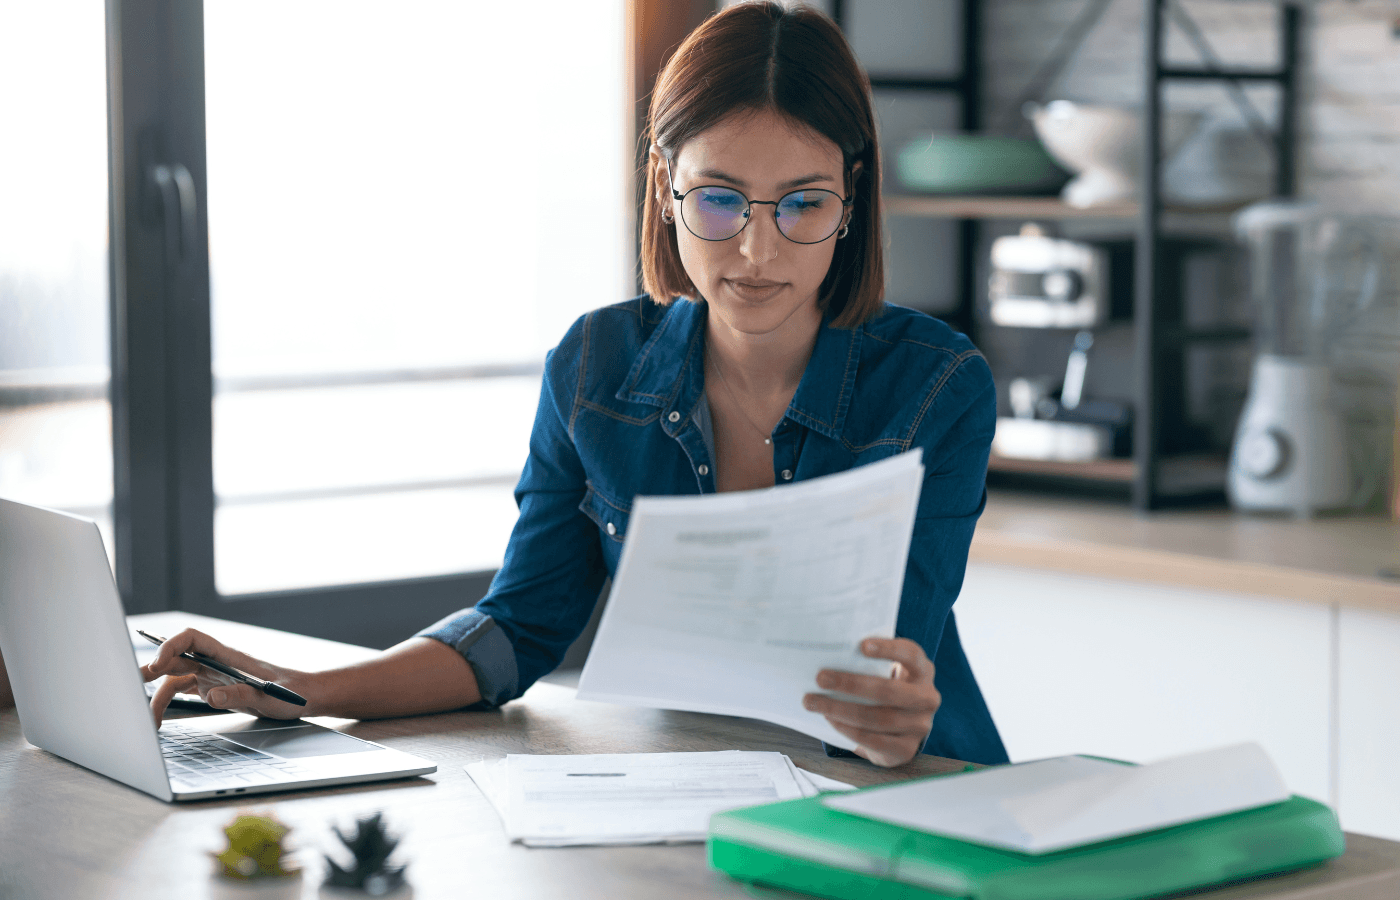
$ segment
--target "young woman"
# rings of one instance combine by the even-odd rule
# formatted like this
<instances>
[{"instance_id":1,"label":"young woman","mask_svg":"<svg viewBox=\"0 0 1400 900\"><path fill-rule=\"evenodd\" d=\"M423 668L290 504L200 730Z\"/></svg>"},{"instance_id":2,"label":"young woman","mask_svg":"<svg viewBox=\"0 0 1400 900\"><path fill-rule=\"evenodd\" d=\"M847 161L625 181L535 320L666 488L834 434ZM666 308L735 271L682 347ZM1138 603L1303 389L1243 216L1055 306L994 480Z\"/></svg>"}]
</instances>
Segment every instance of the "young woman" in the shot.
<instances>
[{"instance_id":1,"label":"young woman","mask_svg":"<svg viewBox=\"0 0 1400 900\"><path fill-rule=\"evenodd\" d=\"M897 663L890 679L824 670L803 702L859 744L858 754L884 767L903 764L922 752L985 763L1005 762L1006 755L960 644L951 608L961 586L970 539L983 503L985 470L995 417L994 387L984 359L966 339L928 315L883 304L879 158L868 82L838 29L820 13L761 2L737 5L713 16L683 42L659 77L651 104L642 258L645 296L583 316L549 355L528 459L516 491L520 513L502 566L486 598L360 666L317 673L298 672L255 660L192 630L170 639L144 674L169 676L152 703L159 716L174 691L197 689L213 706L277 717L323 714L365 718L496 706L515 698L556 665L583 627L604 581L617 566L633 497L763 488L822 476L921 446L926 469L894 639L867 639L861 652ZM175 655L191 648L288 686L309 699L308 708L294 708L244 686L226 685ZM560 193L560 221L582 197ZM869 704L837 700L827 690L865 698Z\"/></svg>"}]
</instances>

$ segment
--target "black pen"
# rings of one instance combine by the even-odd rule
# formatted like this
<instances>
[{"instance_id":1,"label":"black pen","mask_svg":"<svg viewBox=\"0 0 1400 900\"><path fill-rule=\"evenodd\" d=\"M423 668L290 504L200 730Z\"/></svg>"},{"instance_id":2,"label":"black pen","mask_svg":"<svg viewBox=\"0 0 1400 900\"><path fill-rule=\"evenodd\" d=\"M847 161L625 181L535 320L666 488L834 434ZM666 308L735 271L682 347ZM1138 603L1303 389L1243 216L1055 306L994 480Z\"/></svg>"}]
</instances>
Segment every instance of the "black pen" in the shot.
<instances>
[{"instance_id":1,"label":"black pen","mask_svg":"<svg viewBox=\"0 0 1400 900\"><path fill-rule=\"evenodd\" d=\"M247 684L277 699L299 706L307 706L307 700L298 694L282 686L243 672L205 655L190 651L186 651L180 655L232 678L239 682ZM166 639L137 629L137 633L158 646L164 643Z\"/></svg>"}]
</instances>

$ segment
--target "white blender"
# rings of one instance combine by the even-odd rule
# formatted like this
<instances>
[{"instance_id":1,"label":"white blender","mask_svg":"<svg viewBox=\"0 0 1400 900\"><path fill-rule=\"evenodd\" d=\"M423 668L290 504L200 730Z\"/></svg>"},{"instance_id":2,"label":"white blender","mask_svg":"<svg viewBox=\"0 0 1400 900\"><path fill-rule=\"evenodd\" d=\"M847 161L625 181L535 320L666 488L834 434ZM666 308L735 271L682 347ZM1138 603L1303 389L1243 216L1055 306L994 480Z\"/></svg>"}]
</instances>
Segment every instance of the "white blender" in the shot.
<instances>
[{"instance_id":1,"label":"white blender","mask_svg":"<svg viewBox=\"0 0 1400 900\"><path fill-rule=\"evenodd\" d=\"M1379 258L1374 241L1365 227L1325 212L1313 203L1280 201L1255 204L1234 217L1235 234L1249 246L1250 284L1257 317L1257 350L1249 393L1237 429L1229 468L1228 491L1231 503L1238 509L1284 511L1304 517L1354 504L1358 485L1349 460L1345 424L1333 399L1333 376L1327 361L1327 341L1342 322L1371 304L1379 278Z\"/></svg>"}]
</instances>

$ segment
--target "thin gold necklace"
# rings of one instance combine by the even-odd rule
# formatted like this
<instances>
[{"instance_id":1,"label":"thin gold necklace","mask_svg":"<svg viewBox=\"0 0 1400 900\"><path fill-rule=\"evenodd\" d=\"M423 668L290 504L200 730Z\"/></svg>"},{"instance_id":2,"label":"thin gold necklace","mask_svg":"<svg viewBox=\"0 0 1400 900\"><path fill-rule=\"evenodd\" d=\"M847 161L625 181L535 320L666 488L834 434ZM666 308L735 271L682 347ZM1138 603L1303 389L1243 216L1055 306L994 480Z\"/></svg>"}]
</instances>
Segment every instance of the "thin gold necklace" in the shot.
<instances>
[{"instance_id":1,"label":"thin gold necklace","mask_svg":"<svg viewBox=\"0 0 1400 900\"><path fill-rule=\"evenodd\" d=\"M749 416L733 391L718 360L717 355L709 354L710 358L726 392L742 417L762 439L765 445L772 445L771 436L765 435L763 431Z\"/></svg>"}]
</instances>

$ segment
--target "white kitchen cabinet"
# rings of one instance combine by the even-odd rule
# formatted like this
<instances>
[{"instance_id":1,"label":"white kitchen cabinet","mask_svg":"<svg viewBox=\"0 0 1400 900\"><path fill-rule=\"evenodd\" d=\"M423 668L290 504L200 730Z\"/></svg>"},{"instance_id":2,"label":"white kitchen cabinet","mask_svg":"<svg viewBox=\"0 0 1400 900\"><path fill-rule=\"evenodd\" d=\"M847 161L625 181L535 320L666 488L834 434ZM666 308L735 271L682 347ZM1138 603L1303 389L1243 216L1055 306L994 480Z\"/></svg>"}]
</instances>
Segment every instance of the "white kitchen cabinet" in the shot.
<instances>
[{"instance_id":1,"label":"white kitchen cabinet","mask_svg":"<svg viewBox=\"0 0 1400 900\"><path fill-rule=\"evenodd\" d=\"M973 562L955 609L963 643L1013 762L1077 752L1140 761L1243 741L1258 741L1276 761L1291 791L1328 802L1334 798L1330 775L1331 609L1326 605ZM1389 749L1400 748L1400 716L1390 715ZM1388 685L1400 684L1400 661L1391 653ZM1400 647L1400 619L1394 619L1388 647ZM1374 692L1364 702L1376 705L1387 699ZM1390 769L1392 787L1400 788L1400 778ZM1400 708L1392 692L1389 710Z\"/></svg>"},{"instance_id":2,"label":"white kitchen cabinet","mask_svg":"<svg viewBox=\"0 0 1400 900\"><path fill-rule=\"evenodd\" d=\"M1339 614L1339 741L1338 789L1340 821L1346 830L1400 840L1400 615L1343 607Z\"/></svg>"}]
</instances>

